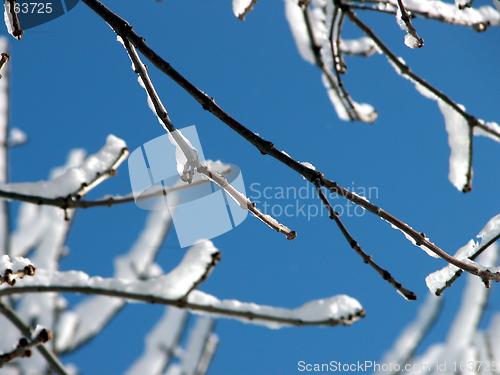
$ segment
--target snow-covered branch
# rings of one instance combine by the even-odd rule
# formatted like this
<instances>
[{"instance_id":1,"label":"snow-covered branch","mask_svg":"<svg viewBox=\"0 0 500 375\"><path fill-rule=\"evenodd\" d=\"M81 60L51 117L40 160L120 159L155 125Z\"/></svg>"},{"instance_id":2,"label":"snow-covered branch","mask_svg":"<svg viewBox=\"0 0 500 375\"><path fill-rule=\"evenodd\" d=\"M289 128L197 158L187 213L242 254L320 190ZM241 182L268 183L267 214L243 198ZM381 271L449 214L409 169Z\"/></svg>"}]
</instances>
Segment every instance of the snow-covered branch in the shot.
<instances>
[{"instance_id":1,"label":"snow-covered branch","mask_svg":"<svg viewBox=\"0 0 500 375\"><path fill-rule=\"evenodd\" d=\"M233 12L240 20L244 21L246 16L249 12L253 10L253 6L257 3L257 0L233 0L232 4Z\"/></svg>"},{"instance_id":2,"label":"snow-covered branch","mask_svg":"<svg viewBox=\"0 0 500 375\"><path fill-rule=\"evenodd\" d=\"M17 13L19 12L19 6L16 7L16 0L4 0L4 17L8 32L14 37L20 41L24 32L21 27Z\"/></svg>"},{"instance_id":3,"label":"snow-covered branch","mask_svg":"<svg viewBox=\"0 0 500 375\"><path fill-rule=\"evenodd\" d=\"M198 265L192 264L182 264L169 274L153 280L141 281L135 281L116 279L104 279L100 277L90 277L83 272L75 271L60 272L56 271L48 272L40 269L30 282L24 279L12 288L0 288L0 296L24 293L58 292L103 295L151 303L168 305L185 308L193 312L218 317L234 318L244 322L276 328L291 325L303 326L308 325L328 326L343 325L349 325L363 317L365 313L358 301L345 295L340 295L324 299L311 301L302 306L292 310L282 308L258 305L253 303L246 303L234 300L220 300L213 296L196 290L191 292L186 300L181 299L193 284L205 270L203 262ZM193 265L199 272L194 273Z\"/></svg>"},{"instance_id":4,"label":"snow-covered branch","mask_svg":"<svg viewBox=\"0 0 500 375\"><path fill-rule=\"evenodd\" d=\"M477 244L474 240L472 240L458 251L454 258L462 259L465 261L470 261L471 265L476 263L472 262L487 249L494 244L500 237L500 214L487 221L488 222L478 235L477 237L481 239ZM426 280L429 289L438 296L442 294L444 290L451 286L456 279L462 274L462 270L450 264L444 268L429 275ZM480 264L476 267L483 269L486 268ZM493 267L491 265L487 267Z\"/></svg>"},{"instance_id":5,"label":"snow-covered branch","mask_svg":"<svg viewBox=\"0 0 500 375\"><path fill-rule=\"evenodd\" d=\"M109 135L106 140L106 144L98 153L88 156L81 165L70 168L60 175L51 180L47 181L20 183L0 183L0 197L10 199L41 205L43 204L55 206L67 209L72 207L71 201L77 201L100 183L116 174L116 168L125 160L129 153L125 143L121 140L113 135Z\"/></svg>"}]
</instances>

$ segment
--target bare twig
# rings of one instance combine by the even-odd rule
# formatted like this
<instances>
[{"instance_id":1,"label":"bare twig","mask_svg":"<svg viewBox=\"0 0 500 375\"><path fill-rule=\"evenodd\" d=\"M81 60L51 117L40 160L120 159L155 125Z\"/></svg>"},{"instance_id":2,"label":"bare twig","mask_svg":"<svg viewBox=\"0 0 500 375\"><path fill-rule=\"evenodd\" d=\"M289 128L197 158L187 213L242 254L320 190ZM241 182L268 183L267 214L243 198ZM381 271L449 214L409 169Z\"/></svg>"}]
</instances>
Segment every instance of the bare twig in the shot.
<instances>
[{"instance_id":1,"label":"bare twig","mask_svg":"<svg viewBox=\"0 0 500 375\"><path fill-rule=\"evenodd\" d=\"M123 197L105 197L95 200L78 200L75 195L64 197L49 198L45 197L11 192L0 190L0 198L2 198L41 205L46 205L58 207L64 209L102 207L111 207L115 205L134 202L135 200L140 201L149 199L180 191L196 186L208 183L208 180L198 180L189 185L185 184L166 189L160 186L156 189L152 189L152 191L134 198L133 194L129 194ZM231 172L229 171L222 173L224 175Z\"/></svg>"},{"instance_id":2,"label":"bare twig","mask_svg":"<svg viewBox=\"0 0 500 375\"><path fill-rule=\"evenodd\" d=\"M362 258L364 262L368 264L380 274L384 280L386 280L395 287L398 292L405 298L409 300L417 300L417 295L403 287L400 283L396 281L388 271L382 268L376 263L373 261L372 256L365 253L356 240L352 237L340 219L338 214L333 208L322 190L320 180L318 179L314 181L319 197L328 210L330 219L334 220L352 249L354 249Z\"/></svg>"},{"instance_id":3,"label":"bare twig","mask_svg":"<svg viewBox=\"0 0 500 375\"><path fill-rule=\"evenodd\" d=\"M16 347L10 352L5 353L0 355L0 369L6 363L10 361L15 358L24 357L31 357L32 353L31 349L40 345L52 339L52 333L44 328L40 332L34 339L21 338Z\"/></svg>"},{"instance_id":4,"label":"bare twig","mask_svg":"<svg viewBox=\"0 0 500 375\"><path fill-rule=\"evenodd\" d=\"M273 143L262 138L244 126L232 117L216 104L214 99L209 96L195 86L178 72L167 62L148 46L142 38L133 31L130 24L114 13L97 0L81 0L108 23L117 33L131 42L151 63L177 83L197 101L201 104L204 109L209 111L259 150L262 154L271 156L298 173L311 182L319 178L322 186L326 187L332 192L340 195L355 204L384 219L415 240L417 244L423 245L440 257L472 274L480 276L484 280L500 280L500 275L481 271L450 256L441 249L428 241L417 231L380 208L353 194L349 190L326 178L321 172L307 167L291 157L286 153L276 148ZM447 97L428 84L419 77L411 73L421 82L425 82L426 87L431 87L433 91L439 93L444 101L462 114L463 113L469 121L476 123L476 119L465 112ZM410 68L403 64L384 46L387 51L395 58L399 67L410 73ZM360 21L361 29L376 36ZM347 9L347 15L351 18L352 13Z\"/></svg>"},{"instance_id":5,"label":"bare twig","mask_svg":"<svg viewBox=\"0 0 500 375\"><path fill-rule=\"evenodd\" d=\"M32 328L27 325L17 314L14 310L0 301L0 312L18 328L23 335L30 338L33 332ZM37 349L47 361L51 369L55 372L60 375L69 375L69 374L57 357L53 354L51 350L41 343L36 346Z\"/></svg>"},{"instance_id":6,"label":"bare twig","mask_svg":"<svg viewBox=\"0 0 500 375\"><path fill-rule=\"evenodd\" d=\"M227 317L241 318L249 320L259 320L297 326L326 326L349 325L365 316L365 309L360 310L346 318L342 317L338 319L312 320L305 321L301 319L283 317L247 311L234 310L195 303L187 301L185 302L178 299L170 299L161 297L154 295L147 295L130 292L83 286L52 285L52 286L43 285L33 286L17 287L0 290L0 296L24 293L40 293L47 292L76 293L102 295L139 301L154 304L159 304L175 306L181 308L186 308L192 311L209 313L221 315Z\"/></svg>"}]
</instances>

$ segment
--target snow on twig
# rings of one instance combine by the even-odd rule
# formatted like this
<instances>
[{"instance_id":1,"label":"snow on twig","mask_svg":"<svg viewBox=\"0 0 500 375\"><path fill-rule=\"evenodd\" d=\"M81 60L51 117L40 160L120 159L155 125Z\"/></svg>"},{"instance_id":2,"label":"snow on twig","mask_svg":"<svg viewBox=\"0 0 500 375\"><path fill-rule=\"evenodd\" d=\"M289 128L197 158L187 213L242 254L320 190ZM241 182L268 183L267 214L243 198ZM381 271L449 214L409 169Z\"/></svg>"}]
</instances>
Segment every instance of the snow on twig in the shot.
<instances>
[{"instance_id":1,"label":"snow on twig","mask_svg":"<svg viewBox=\"0 0 500 375\"><path fill-rule=\"evenodd\" d=\"M30 260L25 258L19 257L15 257L12 259L7 255L2 255L0 258L0 285L5 283L13 287L16 282L16 279L21 279L25 276L33 276L35 273L35 267L32 265Z\"/></svg>"},{"instance_id":2,"label":"snow on twig","mask_svg":"<svg viewBox=\"0 0 500 375\"><path fill-rule=\"evenodd\" d=\"M419 37L415 29L412 24L410 16L406 10L402 0L397 0L398 5L398 9L396 15L397 22L401 29L407 32L407 34L404 39L407 46L411 48L419 48L423 47L424 43L423 39Z\"/></svg>"},{"instance_id":3,"label":"snow on twig","mask_svg":"<svg viewBox=\"0 0 500 375\"><path fill-rule=\"evenodd\" d=\"M4 0L4 18L7 28L8 32L16 39L20 40L25 31L22 30L16 10L16 0Z\"/></svg>"},{"instance_id":4,"label":"snow on twig","mask_svg":"<svg viewBox=\"0 0 500 375\"><path fill-rule=\"evenodd\" d=\"M235 300L220 300L215 297L196 290L192 291L188 296L187 301L180 300L192 284L194 280L191 264L182 264L174 270L176 278L169 274L165 275L166 279L159 278L154 280L140 281L135 281L115 279L104 279L100 277L90 277L82 271L70 271L64 272L39 270L29 283L26 278L11 288L0 288L0 296L30 292L59 292L104 295L152 303L170 305L186 308L195 313L234 318L249 323L267 326L273 328L278 328L291 325L327 325L331 326L340 325L349 325L363 317L365 313L358 301L346 295L340 295L324 299L310 301L301 307L291 310L287 309L240 302ZM191 272L186 279L181 279L181 286L178 282L178 276L185 272ZM205 269L200 267L203 262L196 266L200 276ZM210 256L207 252L204 257Z\"/></svg>"},{"instance_id":5,"label":"snow on twig","mask_svg":"<svg viewBox=\"0 0 500 375\"><path fill-rule=\"evenodd\" d=\"M233 0L232 4L233 12L240 20L244 21L246 16L249 12L253 10L253 6L257 3L257 0Z\"/></svg>"}]
</instances>

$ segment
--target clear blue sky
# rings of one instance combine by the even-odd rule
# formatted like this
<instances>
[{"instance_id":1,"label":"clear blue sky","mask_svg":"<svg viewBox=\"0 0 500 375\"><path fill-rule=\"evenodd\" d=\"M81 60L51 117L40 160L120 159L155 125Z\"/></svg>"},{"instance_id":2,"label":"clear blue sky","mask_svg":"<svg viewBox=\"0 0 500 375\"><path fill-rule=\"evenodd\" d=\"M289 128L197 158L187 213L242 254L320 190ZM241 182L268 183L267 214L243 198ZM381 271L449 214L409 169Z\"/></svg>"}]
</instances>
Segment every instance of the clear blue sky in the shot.
<instances>
[{"instance_id":1,"label":"clear blue sky","mask_svg":"<svg viewBox=\"0 0 500 375\"><path fill-rule=\"evenodd\" d=\"M356 101L370 103L380 111L375 125L339 121L323 87L318 69L300 59L285 18L283 1L259 2L244 23L233 17L230 1L201 0L167 1L108 1L104 3L132 24L151 47L236 119L298 160L311 162L330 179L355 190L372 188L370 200L426 235L450 254L476 236L490 218L499 213L500 145L487 138L474 138L474 190L466 195L457 191L447 180L449 151L444 123L436 103L419 96L410 82L398 76L382 54L365 58L347 58L346 87ZM222 253L222 261L200 289L221 298L292 308L314 299L345 293L359 300L368 316L350 327L308 327L274 330L219 318L216 329L221 344L209 374L296 374L298 360L308 363L378 361L400 331L415 315L426 294L425 275L444 266L446 262L430 258L382 220L370 214L349 217L347 201L335 198L332 203L345 209L344 222L360 245L397 279L420 296L418 302L405 301L352 251L333 222L324 217L277 217L299 235L290 242L251 216L236 229L213 240ZM26 131L31 142L11 152L11 180L16 182L46 179L51 167L63 164L70 149L81 147L96 153L110 132L126 141L131 151L164 132L147 106L145 95L130 67L130 61L111 29L81 2L71 12L49 23L26 31L21 42L12 38L12 125ZM404 47L403 34L393 16L358 11L358 15L421 76L467 108L470 113L487 121L500 121L498 59L500 30L492 28L483 33L418 18L414 24L426 45L418 51ZM149 73L176 127L197 126L205 156L240 166L250 198L269 187L269 194L280 188L308 186L305 180L270 157L263 155L205 110L177 85L150 66ZM68 242L70 254L61 264L63 270L80 269L91 275L113 276L112 258L128 250L142 227L147 212L132 205L78 211ZM143 350L143 337L163 312L163 307L135 303L126 307L98 338L62 362L74 362L84 374L121 374ZM464 285L462 280L445 293L445 311L425 345L444 339ZM94 190L88 198L97 198L107 194L126 194L131 190L126 163L115 177ZM173 268L184 255L173 231L161 251L158 261L165 271ZM321 207L317 199L259 199L271 207L287 205ZM363 35L346 21L344 39ZM499 310L498 298L492 297L489 310ZM476 6L490 4L479 0Z\"/></svg>"}]
</instances>

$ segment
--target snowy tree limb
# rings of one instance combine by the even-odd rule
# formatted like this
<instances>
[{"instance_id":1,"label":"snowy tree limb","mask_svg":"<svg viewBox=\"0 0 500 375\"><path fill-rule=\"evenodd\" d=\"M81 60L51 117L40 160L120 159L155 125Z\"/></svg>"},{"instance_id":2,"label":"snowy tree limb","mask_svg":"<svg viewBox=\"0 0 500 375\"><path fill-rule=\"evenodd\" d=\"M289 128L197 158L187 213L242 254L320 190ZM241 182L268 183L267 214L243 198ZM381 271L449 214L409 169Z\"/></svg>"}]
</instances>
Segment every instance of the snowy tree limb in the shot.
<instances>
[{"instance_id":1,"label":"snowy tree limb","mask_svg":"<svg viewBox=\"0 0 500 375\"><path fill-rule=\"evenodd\" d=\"M6 64L10 59L10 58L9 54L8 54L4 52L1 53L0 66L0 72L2 71ZM0 73L0 78L1 80L2 76Z\"/></svg>"},{"instance_id":2,"label":"snowy tree limb","mask_svg":"<svg viewBox=\"0 0 500 375\"><path fill-rule=\"evenodd\" d=\"M40 283L32 282L24 286L18 285L11 288L0 289L0 296L28 293L37 293L52 292L89 294L110 296L156 304L161 304L185 308L193 312L241 320L248 323L269 325L276 328L289 325L304 326L326 326L349 325L363 317L365 313L358 301L346 296L336 296L328 299L311 301L303 306L293 310L263 306L231 300L220 300L199 291L192 291L186 301L176 298L166 298L164 293L143 293L121 289L117 289L117 280L97 278L82 279L78 282L69 282L65 279L70 280L76 276L75 271L67 272L53 272L42 277L53 275L54 279L47 284L43 279ZM311 316L310 312L314 312L320 316ZM78 272L79 277L84 273ZM38 274L42 273L40 269Z\"/></svg>"},{"instance_id":3,"label":"snowy tree limb","mask_svg":"<svg viewBox=\"0 0 500 375\"><path fill-rule=\"evenodd\" d=\"M417 300L417 295L403 287L401 283L397 282L388 271L380 267L377 263L373 261L372 257L363 251L359 244L350 234L340 219L339 214L335 212L321 188L320 180L315 180L314 184L315 184L319 197L328 210L330 219L334 220L349 244L362 258L364 262L370 265L374 269L399 292L402 296L408 300Z\"/></svg>"},{"instance_id":4,"label":"snowy tree limb","mask_svg":"<svg viewBox=\"0 0 500 375\"><path fill-rule=\"evenodd\" d=\"M423 47L424 43L423 39L419 37L415 29L412 24L411 19L404 5L402 0L397 0L398 7L397 18L398 16L403 23L404 21L404 26L409 36L405 37L405 44L411 48L419 48ZM398 21L399 24L399 18Z\"/></svg>"},{"instance_id":5,"label":"snowy tree limb","mask_svg":"<svg viewBox=\"0 0 500 375\"><path fill-rule=\"evenodd\" d=\"M35 344L38 351L39 351L49 364L51 369L60 375L69 375L69 374L57 357L53 354L51 350L46 347L43 342L50 340L49 336L42 334L43 331L47 332L45 329L37 335L39 340L47 338L47 340L43 341L39 341ZM18 316L14 310L0 301L0 312L18 328L23 335L27 337L31 337L33 333L33 329L23 322L23 320Z\"/></svg>"},{"instance_id":6,"label":"snowy tree limb","mask_svg":"<svg viewBox=\"0 0 500 375\"><path fill-rule=\"evenodd\" d=\"M7 28L9 31L16 39L21 40L24 31L22 30L16 10L16 0L4 0L5 14L5 20Z\"/></svg>"}]
</instances>

